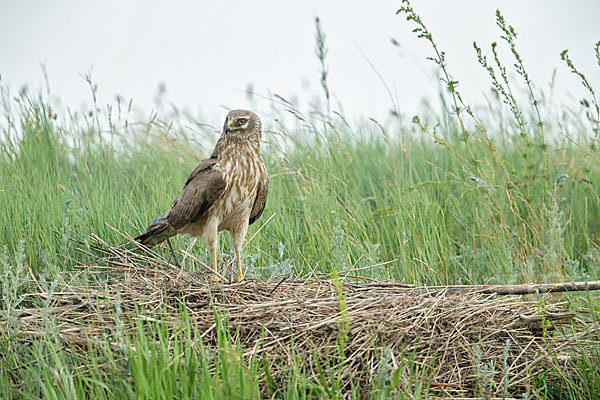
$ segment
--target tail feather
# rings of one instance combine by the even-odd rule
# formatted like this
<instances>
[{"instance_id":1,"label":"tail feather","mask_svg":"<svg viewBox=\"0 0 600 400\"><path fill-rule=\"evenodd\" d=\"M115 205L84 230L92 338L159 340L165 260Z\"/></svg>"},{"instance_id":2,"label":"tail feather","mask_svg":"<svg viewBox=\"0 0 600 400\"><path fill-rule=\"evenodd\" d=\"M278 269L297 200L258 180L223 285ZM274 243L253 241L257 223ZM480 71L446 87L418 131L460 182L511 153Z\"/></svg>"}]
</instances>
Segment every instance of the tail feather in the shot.
<instances>
[{"instance_id":1,"label":"tail feather","mask_svg":"<svg viewBox=\"0 0 600 400\"><path fill-rule=\"evenodd\" d=\"M148 247L152 247L156 245L177 234L171 227L167 221L160 217L157 219L150 225L147 227L145 232L134 238L137 242Z\"/></svg>"}]
</instances>

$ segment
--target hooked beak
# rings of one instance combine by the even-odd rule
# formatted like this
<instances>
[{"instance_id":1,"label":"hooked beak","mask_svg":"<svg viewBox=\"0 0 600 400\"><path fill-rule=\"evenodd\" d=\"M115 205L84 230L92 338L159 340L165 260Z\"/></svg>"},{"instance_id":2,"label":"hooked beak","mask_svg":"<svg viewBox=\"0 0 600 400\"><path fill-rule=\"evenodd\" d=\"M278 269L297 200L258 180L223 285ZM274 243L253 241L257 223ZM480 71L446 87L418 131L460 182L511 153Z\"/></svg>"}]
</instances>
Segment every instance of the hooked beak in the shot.
<instances>
[{"instance_id":1,"label":"hooked beak","mask_svg":"<svg viewBox=\"0 0 600 400\"><path fill-rule=\"evenodd\" d=\"M232 131L233 130L231 126L233 121L229 119L228 119L224 127L225 132L228 133Z\"/></svg>"}]
</instances>

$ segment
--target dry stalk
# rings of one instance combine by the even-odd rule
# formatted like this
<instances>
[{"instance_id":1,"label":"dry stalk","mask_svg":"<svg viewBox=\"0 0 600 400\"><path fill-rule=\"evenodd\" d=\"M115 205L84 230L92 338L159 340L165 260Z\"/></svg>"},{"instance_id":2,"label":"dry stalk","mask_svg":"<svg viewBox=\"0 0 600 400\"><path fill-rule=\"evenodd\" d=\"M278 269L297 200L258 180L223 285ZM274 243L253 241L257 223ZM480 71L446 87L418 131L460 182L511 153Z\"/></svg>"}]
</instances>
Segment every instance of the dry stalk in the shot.
<instances>
[{"instance_id":1,"label":"dry stalk","mask_svg":"<svg viewBox=\"0 0 600 400\"><path fill-rule=\"evenodd\" d=\"M520 393L530 387L534 366L549 366L558 359L577 358L581 351L575 342L586 339L598 341L593 332L597 325L576 318L577 314L560 304L547 305L541 313L537 302L518 296L497 296L491 287L420 287L382 282L362 284L342 284L343 306L333 281L313 278L301 280L278 277L265 281L249 279L241 283L213 283L209 273L193 273L177 267L147 249L112 247L93 235L91 251L81 250L97 259L94 265L76 267L78 277L51 294L43 292L39 283L35 282L39 292L31 295L44 299L51 295L54 303L47 309L28 308L21 310L21 333L18 340L29 341L44 335L44 319L51 315L63 341L78 345L91 344L115 328L114 310L118 298L122 309L121 320L133 327L136 320L161 321L175 330L180 327L179 311L182 305L186 307L199 334L194 338L213 350L217 345L215 309L225 318L231 335L243 345L245 357L266 355L273 363L271 374L276 382L285 382L285 374L293 352L304 361L308 375L319 381L314 357L342 362L342 381L351 377L368 393L374 378L383 367L383 350L391 352L393 373L409 356L412 367L429 377L431 393L446 397L451 396L501 395L482 388L482 379L489 383L486 388L502 388L507 378L510 393ZM341 322L349 322L343 354L337 353ZM411 380L408 368L404 367L398 390L410 390ZM482 367L494 364L498 372L493 376L481 376ZM501 373L503 362L507 364L507 377ZM543 292L538 284L534 291ZM578 285L567 284L570 290ZM507 340L510 345L506 356Z\"/></svg>"}]
</instances>

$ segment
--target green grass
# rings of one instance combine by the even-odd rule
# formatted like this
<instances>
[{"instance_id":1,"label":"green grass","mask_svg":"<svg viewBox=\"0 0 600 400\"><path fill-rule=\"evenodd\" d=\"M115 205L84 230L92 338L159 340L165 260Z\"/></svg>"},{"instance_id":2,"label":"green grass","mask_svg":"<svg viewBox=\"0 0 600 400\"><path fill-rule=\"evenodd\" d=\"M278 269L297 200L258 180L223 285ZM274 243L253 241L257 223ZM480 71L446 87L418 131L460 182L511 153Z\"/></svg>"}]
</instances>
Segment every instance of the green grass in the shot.
<instances>
[{"instance_id":1,"label":"green grass","mask_svg":"<svg viewBox=\"0 0 600 400\"><path fill-rule=\"evenodd\" d=\"M574 125L566 134L560 127L561 119L544 121L542 134L539 109L520 109L515 121L502 121L502 129L482 123L465 104L445 69L444 74L456 116L439 116L440 125L419 120L384 132L376 124L348 124L336 117L326 123L313 115L294 126L266 131L263 153L271 179L267 207L262 218L250 228L244 253L249 275L268 276L275 270L297 276L314 272L342 274L344 270L395 261L360 272L364 277L427 284L554 282L596 279L600 274L600 155L594 140L598 124ZM91 262L67 237L86 241L90 232L113 244L125 241L117 231L133 236L169 207L195 163L207 156L218 132L202 139L202 147L191 133L152 121L99 133L96 124L57 118L43 100L21 96L13 105L17 120L5 122L0 133L0 290L0 398L259 398L263 395L290 398L335 397L337 364L323 365L320 380L309 379L299 357L287 376L271 377L267 361L242 362L241 347L224 323L218 326L220 345L216 355L191 340L194 328L182 311L180 332L172 337L162 324L138 324L133 331L120 332L120 346L69 347L56 336L50 317L47 335L29 345L18 342L18 310L22 307L44 307L28 300L27 293L37 289L27 282L32 275L46 282L69 280L71 267ZM600 362L583 350L587 344L581 344L584 357L575 365L580 377L564 376L559 363L538 377L532 396L540 398L592 398L600 396ZM372 398L428 397L427 369L417 369L408 354L401 364L410 371L411 383L397 381L394 371L382 371L373 381ZM585 304L598 319L600 312L597 299L589 295L566 297L576 305ZM174 239L176 250L188 249L192 240L184 237ZM518 107L515 98L499 98L497 106ZM222 236L221 257L230 258L227 236ZM497 74L495 84L505 88L509 82ZM206 258L206 251L196 244L192 251ZM322 72L322 87L328 95L326 72ZM510 36L503 19L498 23L504 34ZM443 53L437 64L446 69ZM465 113L473 117L472 123L465 121ZM422 36L434 44L430 34Z\"/></svg>"},{"instance_id":2,"label":"green grass","mask_svg":"<svg viewBox=\"0 0 600 400\"><path fill-rule=\"evenodd\" d=\"M527 159L510 143L494 141L494 163L484 143L472 142L470 149L477 166L470 166L458 157L466 157L464 144L454 137L439 145L424 137L403 141L389 141L364 125L356 132L346 128L336 134L330 131L325 141L306 135L304 144L299 143L284 155L273 145L263 148L272 182L264 218L250 228L249 238L274 214L247 246L244 253L256 256L254 267L259 270L290 258L296 275L313 268L323 272L370 265L391 260L399 260L367 272L367 276L396 279L418 284L499 283L575 279L598 275L599 266L597 250L599 205L598 153L567 140L542 150L533 147ZM2 148L0 207L5 217L0 229L10 260L15 258L20 241L24 241L27 263L35 274L53 273L86 261L60 233L83 239L92 231L114 244L124 240L113 228L134 237L150 221L167 210L194 165L207 154L183 136L167 141L163 133L141 137L126 145L94 144L95 132L73 132L47 118L40 103L22 115L23 138ZM177 248L186 248L189 238L176 239ZM222 253L230 252L224 234ZM72 148L68 143L77 136L79 144Z\"/></svg>"},{"instance_id":3,"label":"green grass","mask_svg":"<svg viewBox=\"0 0 600 400\"><path fill-rule=\"evenodd\" d=\"M291 266L294 276L313 270L326 273L398 259L392 263L362 272L364 276L423 284L508 283L590 279L600 274L598 239L598 154L587 146L558 140L546 149L533 148L528 159L509 141L494 140L494 162L484 141L472 141L469 151L477 161L474 167L466 163L466 146L452 133L441 144L430 140L426 135L409 139L387 138L368 126L351 129L340 124L324 133L325 140L307 130L285 154L272 135L263 151L272 177L265 216L250 230L248 238L266 223L244 250L251 274L269 274L275 269ZM4 142L0 161L3 259L3 309L16 314L21 306L41 306L29 303L23 295L34 288L18 284L31 273L51 281L68 279L71 266L89 262L64 235L86 240L87 233L94 233L114 244L124 240L113 228L132 236L168 207L195 163L207 154L182 133L174 136L159 130L150 135L135 135L110 143L99 140L96 131L72 130L50 118L43 103L34 102L21 112L21 138ZM189 341L191 327L183 314L181 335L169 338L164 326L141 326L124 336L128 348L138 349L123 353L109 347L97 349L69 348L53 335L50 320L48 336L27 347L12 340L5 329L0 346L0 387L5 397L81 398L87 395L100 398L138 397L143 398L225 398L234 393L244 393L244 398L259 398L258 379L267 376L268 366L243 364L236 342L223 329L221 354L209 354ZM301 361L285 380L286 398L328 395L324 386L307 379ZM567 393L598 393L597 360L584 359L581 369L590 388L567 387ZM427 396L426 373L415 380L414 393ZM547 381L556 391L567 378L550 373ZM390 393L391 381L381 379L373 394ZM323 366L323 383L335 375L336 365ZM181 237L174 242L177 249L185 249L191 239ZM487 183L473 181L467 168ZM215 359L219 361L213 371L206 367ZM229 252L227 242L222 245L223 254ZM192 250L207 256L198 245Z\"/></svg>"}]
</instances>

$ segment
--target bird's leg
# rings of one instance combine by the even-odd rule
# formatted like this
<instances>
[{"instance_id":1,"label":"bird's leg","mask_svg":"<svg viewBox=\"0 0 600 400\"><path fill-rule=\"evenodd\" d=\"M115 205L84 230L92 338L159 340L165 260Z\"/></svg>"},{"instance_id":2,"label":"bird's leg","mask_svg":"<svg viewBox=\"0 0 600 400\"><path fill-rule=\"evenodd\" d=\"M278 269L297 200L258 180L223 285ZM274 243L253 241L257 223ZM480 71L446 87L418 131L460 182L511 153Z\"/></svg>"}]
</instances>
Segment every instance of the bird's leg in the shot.
<instances>
[{"instance_id":1,"label":"bird's leg","mask_svg":"<svg viewBox=\"0 0 600 400\"><path fill-rule=\"evenodd\" d=\"M171 243L168 237L167 238L166 240L170 250L172 256L173 256L175 263L177 267L181 268L181 265L180 265L172 247Z\"/></svg>"},{"instance_id":2,"label":"bird's leg","mask_svg":"<svg viewBox=\"0 0 600 400\"><path fill-rule=\"evenodd\" d=\"M231 234L233 247L235 251L236 258L237 264L237 279L239 283L244 279L242 266L241 253L247 230L248 226L248 219L245 219L246 223L244 224Z\"/></svg>"},{"instance_id":3,"label":"bird's leg","mask_svg":"<svg viewBox=\"0 0 600 400\"><path fill-rule=\"evenodd\" d=\"M213 273L211 277L212 281L220 281L220 275L218 274L217 261L217 251L219 247L218 227L219 221L216 217L211 217L205 224L204 230L202 234L202 241L206 244L207 248L211 248L213 267Z\"/></svg>"},{"instance_id":4,"label":"bird's leg","mask_svg":"<svg viewBox=\"0 0 600 400\"><path fill-rule=\"evenodd\" d=\"M214 273L211 279L214 281L219 281L220 278L219 277L217 271L217 250L214 246L212 249L213 267L213 269Z\"/></svg>"},{"instance_id":5,"label":"bird's leg","mask_svg":"<svg viewBox=\"0 0 600 400\"><path fill-rule=\"evenodd\" d=\"M243 273L241 259L241 251L237 249L235 250L237 263L238 271L238 275L237 273L238 278L238 282L239 282L243 281L244 277L243 278Z\"/></svg>"}]
</instances>

